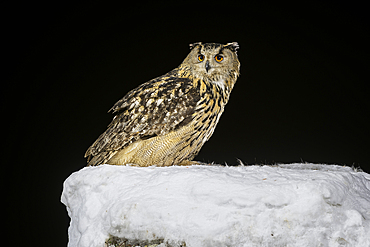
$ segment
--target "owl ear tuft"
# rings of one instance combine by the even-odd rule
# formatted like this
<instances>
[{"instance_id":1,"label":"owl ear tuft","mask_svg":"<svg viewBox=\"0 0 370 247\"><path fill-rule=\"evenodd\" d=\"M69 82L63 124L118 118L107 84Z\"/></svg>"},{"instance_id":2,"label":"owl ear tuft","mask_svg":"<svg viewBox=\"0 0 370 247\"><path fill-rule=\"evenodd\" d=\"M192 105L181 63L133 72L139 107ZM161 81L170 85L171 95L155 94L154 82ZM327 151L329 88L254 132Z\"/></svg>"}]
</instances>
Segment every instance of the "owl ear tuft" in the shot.
<instances>
[{"instance_id":1,"label":"owl ear tuft","mask_svg":"<svg viewBox=\"0 0 370 247\"><path fill-rule=\"evenodd\" d=\"M239 44L236 42L231 42L233 43L228 43L224 46L228 47L235 52L239 49Z\"/></svg>"},{"instance_id":2,"label":"owl ear tuft","mask_svg":"<svg viewBox=\"0 0 370 247\"><path fill-rule=\"evenodd\" d=\"M198 45L201 45L203 43L201 42L197 42L195 43L189 44L190 50L191 50Z\"/></svg>"}]
</instances>

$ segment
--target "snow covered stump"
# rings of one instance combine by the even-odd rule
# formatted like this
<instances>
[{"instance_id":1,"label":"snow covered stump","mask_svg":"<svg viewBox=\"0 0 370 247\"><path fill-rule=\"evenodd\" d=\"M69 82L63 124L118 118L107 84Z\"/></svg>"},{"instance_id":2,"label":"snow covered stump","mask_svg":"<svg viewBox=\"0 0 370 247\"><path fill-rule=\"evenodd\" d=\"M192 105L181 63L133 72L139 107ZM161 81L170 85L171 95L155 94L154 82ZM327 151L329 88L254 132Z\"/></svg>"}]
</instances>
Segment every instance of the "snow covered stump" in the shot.
<instances>
[{"instance_id":1,"label":"snow covered stump","mask_svg":"<svg viewBox=\"0 0 370 247\"><path fill-rule=\"evenodd\" d=\"M370 246L370 175L363 172L357 172L348 167L308 164L291 164L272 166L249 166L227 167L222 166L156 167L141 167L104 165L95 167L86 167L74 173L65 181L61 200L66 206L71 220L69 230L69 246L109 246L108 238L113 239L139 240L148 243L157 243L161 246L303 246Z\"/></svg>"}]
</instances>

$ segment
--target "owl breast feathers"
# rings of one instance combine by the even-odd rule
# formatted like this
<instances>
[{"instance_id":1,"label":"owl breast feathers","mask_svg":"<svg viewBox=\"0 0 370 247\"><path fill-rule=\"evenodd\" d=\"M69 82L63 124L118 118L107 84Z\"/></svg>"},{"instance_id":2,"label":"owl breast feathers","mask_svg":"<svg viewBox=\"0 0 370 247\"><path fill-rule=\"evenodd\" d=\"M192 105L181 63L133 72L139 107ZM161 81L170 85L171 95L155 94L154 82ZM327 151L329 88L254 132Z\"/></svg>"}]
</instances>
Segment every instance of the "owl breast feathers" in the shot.
<instances>
[{"instance_id":1,"label":"owl breast feathers","mask_svg":"<svg viewBox=\"0 0 370 247\"><path fill-rule=\"evenodd\" d=\"M164 75L151 80L143 84L131 91L114 105L110 110L115 116L105 132L90 146L85 155L88 159L88 166L107 164L117 165L132 164L140 166L148 166L155 165L160 166L197 164L192 160L198 153L203 145L212 135L227 102L232 89L239 75L240 64L237 57L238 44L234 42L225 45L214 43L195 43L190 45L191 51L180 66Z\"/></svg>"}]
</instances>

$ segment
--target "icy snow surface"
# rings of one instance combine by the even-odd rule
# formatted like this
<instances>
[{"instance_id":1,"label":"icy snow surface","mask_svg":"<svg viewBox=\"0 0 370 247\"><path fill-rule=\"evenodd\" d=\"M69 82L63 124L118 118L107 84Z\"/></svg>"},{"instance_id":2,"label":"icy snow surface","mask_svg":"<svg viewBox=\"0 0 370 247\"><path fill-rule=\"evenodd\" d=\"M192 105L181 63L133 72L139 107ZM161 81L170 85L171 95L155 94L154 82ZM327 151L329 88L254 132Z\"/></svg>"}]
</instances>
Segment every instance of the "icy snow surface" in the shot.
<instances>
[{"instance_id":1,"label":"icy snow surface","mask_svg":"<svg viewBox=\"0 0 370 247\"><path fill-rule=\"evenodd\" d=\"M131 239L142 239L149 240L161 238L173 244L185 242L187 246L299 246L370 246L370 175L363 172L355 172L350 167L308 164L289 164L274 166L249 166L227 167L222 166L152 167L116 166L106 165L84 168L66 178L62 195L62 201L66 206L71 220L69 230L69 246L103 246L109 235Z\"/></svg>"}]
</instances>

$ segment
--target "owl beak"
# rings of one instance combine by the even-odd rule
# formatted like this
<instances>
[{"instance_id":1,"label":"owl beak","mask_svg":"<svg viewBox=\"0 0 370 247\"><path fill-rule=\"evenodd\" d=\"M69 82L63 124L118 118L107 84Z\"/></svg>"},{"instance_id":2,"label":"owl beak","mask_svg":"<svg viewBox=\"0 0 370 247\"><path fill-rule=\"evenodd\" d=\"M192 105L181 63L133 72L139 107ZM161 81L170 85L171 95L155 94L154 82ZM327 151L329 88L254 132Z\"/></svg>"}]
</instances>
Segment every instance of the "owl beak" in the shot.
<instances>
[{"instance_id":1,"label":"owl beak","mask_svg":"<svg viewBox=\"0 0 370 247\"><path fill-rule=\"evenodd\" d=\"M210 68L209 61L206 61L205 67L206 69L207 74Z\"/></svg>"}]
</instances>

